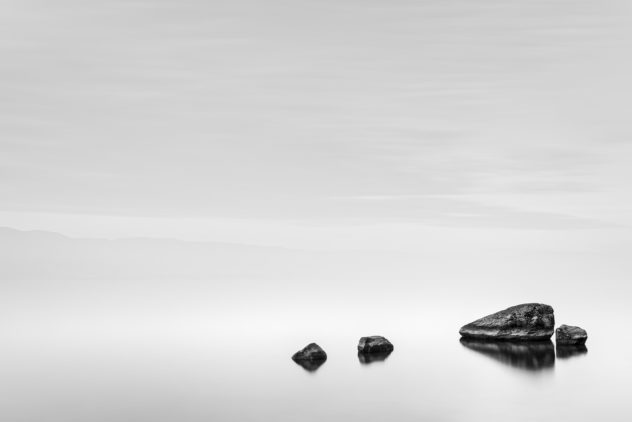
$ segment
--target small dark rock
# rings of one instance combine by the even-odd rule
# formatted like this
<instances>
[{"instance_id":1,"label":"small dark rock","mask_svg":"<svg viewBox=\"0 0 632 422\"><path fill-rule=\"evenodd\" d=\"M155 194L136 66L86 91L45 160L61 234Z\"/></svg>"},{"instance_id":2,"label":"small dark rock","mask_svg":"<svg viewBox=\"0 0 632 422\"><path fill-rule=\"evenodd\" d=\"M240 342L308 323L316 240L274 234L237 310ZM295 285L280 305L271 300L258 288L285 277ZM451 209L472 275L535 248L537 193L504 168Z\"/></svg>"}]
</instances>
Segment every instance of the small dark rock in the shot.
<instances>
[{"instance_id":1,"label":"small dark rock","mask_svg":"<svg viewBox=\"0 0 632 422\"><path fill-rule=\"evenodd\" d=\"M554 331L554 315L553 308L549 305L534 303L529 303L511 307L505 310L497 312L472 322L464 326L460 330L461 336L468 338L494 340L534 341L549 340Z\"/></svg>"},{"instance_id":2,"label":"small dark rock","mask_svg":"<svg viewBox=\"0 0 632 422\"><path fill-rule=\"evenodd\" d=\"M586 343L587 337L587 332L583 329L579 327L573 326L562 325L555 330L556 337L556 343L566 345L582 345Z\"/></svg>"},{"instance_id":3,"label":"small dark rock","mask_svg":"<svg viewBox=\"0 0 632 422\"><path fill-rule=\"evenodd\" d=\"M364 354L383 353L389 353L393 351L394 347L387 339L381 336L370 336L368 337L362 337L359 341L358 348L357 346L359 352Z\"/></svg>"},{"instance_id":4,"label":"small dark rock","mask_svg":"<svg viewBox=\"0 0 632 422\"><path fill-rule=\"evenodd\" d=\"M304 348L293 355L292 358L295 362L306 361L324 361L327 359L327 355L323 349L315 343L310 343Z\"/></svg>"}]
</instances>

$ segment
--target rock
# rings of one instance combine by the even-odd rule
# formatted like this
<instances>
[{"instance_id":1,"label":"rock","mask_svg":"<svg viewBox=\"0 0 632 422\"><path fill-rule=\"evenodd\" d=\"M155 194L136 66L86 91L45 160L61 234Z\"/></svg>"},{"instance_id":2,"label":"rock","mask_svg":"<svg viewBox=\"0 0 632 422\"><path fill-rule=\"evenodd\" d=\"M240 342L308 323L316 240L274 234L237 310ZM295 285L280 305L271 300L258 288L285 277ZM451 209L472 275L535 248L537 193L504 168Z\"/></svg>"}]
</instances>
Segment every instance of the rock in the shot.
<instances>
[{"instance_id":1,"label":"rock","mask_svg":"<svg viewBox=\"0 0 632 422\"><path fill-rule=\"evenodd\" d=\"M327 359L327 355L321 347L315 343L310 343L304 348L293 355L292 358L295 362L308 361L324 361Z\"/></svg>"},{"instance_id":2,"label":"rock","mask_svg":"<svg viewBox=\"0 0 632 422\"><path fill-rule=\"evenodd\" d=\"M358 351L363 354L384 353L389 353L393 351L394 347L387 339L381 336L371 336L367 337L362 337L359 341L358 347Z\"/></svg>"},{"instance_id":3,"label":"rock","mask_svg":"<svg viewBox=\"0 0 632 422\"><path fill-rule=\"evenodd\" d=\"M586 343L587 337L587 332L583 329L579 327L573 326L562 325L555 330L556 337L556 343L566 345L582 345Z\"/></svg>"},{"instance_id":4,"label":"rock","mask_svg":"<svg viewBox=\"0 0 632 422\"><path fill-rule=\"evenodd\" d=\"M501 340L530 341L531 340L549 340L553 333L555 324L553 308L549 305L534 303L529 303L514 306L502 311L497 312L472 322L464 326L460 330L460 335L466 338Z\"/></svg>"},{"instance_id":5,"label":"rock","mask_svg":"<svg viewBox=\"0 0 632 422\"><path fill-rule=\"evenodd\" d=\"M584 344L580 345L568 345L558 344L556 347L556 357L560 359L565 359L583 355L588 352L587 348Z\"/></svg>"},{"instance_id":6,"label":"rock","mask_svg":"<svg viewBox=\"0 0 632 422\"><path fill-rule=\"evenodd\" d=\"M504 364L520 369L532 371L537 371L545 369L553 368L555 364L555 350L551 340L526 342L522 341L515 342L511 341L496 341L461 338L460 343L467 348L494 359Z\"/></svg>"}]
</instances>

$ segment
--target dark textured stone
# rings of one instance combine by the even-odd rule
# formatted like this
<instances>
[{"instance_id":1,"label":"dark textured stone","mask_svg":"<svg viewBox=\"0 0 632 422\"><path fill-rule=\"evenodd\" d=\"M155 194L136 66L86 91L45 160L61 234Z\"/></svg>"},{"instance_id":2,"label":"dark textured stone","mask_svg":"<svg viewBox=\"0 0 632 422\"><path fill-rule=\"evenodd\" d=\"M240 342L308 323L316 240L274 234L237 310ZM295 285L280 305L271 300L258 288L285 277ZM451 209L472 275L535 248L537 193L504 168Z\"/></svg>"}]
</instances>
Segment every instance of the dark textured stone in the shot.
<instances>
[{"instance_id":1,"label":"dark textured stone","mask_svg":"<svg viewBox=\"0 0 632 422\"><path fill-rule=\"evenodd\" d=\"M588 353L588 349L584 344L578 345L563 345L558 344L556 347L556 357L560 359L565 359L583 355Z\"/></svg>"},{"instance_id":2,"label":"dark textured stone","mask_svg":"<svg viewBox=\"0 0 632 422\"><path fill-rule=\"evenodd\" d=\"M553 344L550 340L542 341L519 342L505 341L496 341L461 338L460 343L467 348L492 358L504 364L520 369L532 371L536 371L553 368L555 364L555 350Z\"/></svg>"},{"instance_id":3,"label":"dark textured stone","mask_svg":"<svg viewBox=\"0 0 632 422\"><path fill-rule=\"evenodd\" d=\"M549 305L534 303L529 303L514 306L502 311L497 312L472 322L464 326L460 330L460 334L464 337L468 338L498 340L531 341L549 340L553 333L555 324L553 308Z\"/></svg>"},{"instance_id":4,"label":"dark textured stone","mask_svg":"<svg viewBox=\"0 0 632 422\"><path fill-rule=\"evenodd\" d=\"M393 351L394 347L387 339L381 336L370 336L368 337L362 337L359 341L358 348L357 346L359 352L364 354L383 353L389 353Z\"/></svg>"},{"instance_id":5,"label":"dark textured stone","mask_svg":"<svg viewBox=\"0 0 632 422\"><path fill-rule=\"evenodd\" d=\"M321 347L315 343L310 343L304 348L293 355L292 359L297 362L304 361L324 361L327 359L327 355Z\"/></svg>"},{"instance_id":6,"label":"dark textured stone","mask_svg":"<svg viewBox=\"0 0 632 422\"><path fill-rule=\"evenodd\" d=\"M573 326L562 325L555 330L556 337L556 343L563 345L582 345L586 343L587 338L587 332L583 329L579 327Z\"/></svg>"}]
</instances>

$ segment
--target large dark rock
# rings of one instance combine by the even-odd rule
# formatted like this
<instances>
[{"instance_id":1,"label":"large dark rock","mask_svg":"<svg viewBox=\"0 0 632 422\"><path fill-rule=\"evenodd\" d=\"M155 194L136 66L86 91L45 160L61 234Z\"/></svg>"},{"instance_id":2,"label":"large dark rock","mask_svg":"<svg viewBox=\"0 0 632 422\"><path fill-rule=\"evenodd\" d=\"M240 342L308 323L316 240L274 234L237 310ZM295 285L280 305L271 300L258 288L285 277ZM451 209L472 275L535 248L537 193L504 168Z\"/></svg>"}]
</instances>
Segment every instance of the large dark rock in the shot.
<instances>
[{"instance_id":1,"label":"large dark rock","mask_svg":"<svg viewBox=\"0 0 632 422\"><path fill-rule=\"evenodd\" d=\"M505 310L497 312L472 322L464 326L460 330L460 334L465 338L523 341L528 340L549 340L553 333L555 324L553 308L549 305L534 303L529 303L511 307Z\"/></svg>"},{"instance_id":2,"label":"large dark rock","mask_svg":"<svg viewBox=\"0 0 632 422\"><path fill-rule=\"evenodd\" d=\"M295 362L308 361L314 362L315 361L323 361L327 359L327 355L321 347L315 343L310 343L304 348L293 355L292 358Z\"/></svg>"},{"instance_id":3,"label":"large dark rock","mask_svg":"<svg viewBox=\"0 0 632 422\"><path fill-rule=\"evenodd\" d=\"M387 339L381 336L370 336L368 337L362 337L359 341L359 343L357 347L359 352L363 354L385 353L389 353L393 351L394 347Z\"/></svg>"},{"instance_id":4,"label":"large dark rock","mask_svg":"<svg viewBox=\"0 0 632 422\"><path fill-rule=\"evenodd\" d=\"M497 341L461 338L460 343L467 348L494 359L499 362L520 369L532 371L536 371L553 368L555 364L555 350L553 344L550 340L525 342Z\"/></svg>"},{"instance_id":5,"label":"large dark rock","mask_svg":"<svg viewBox=\"0 0 632 422\"><path fill-rule=\"evenodd\" d=\"M587 332L583 329L579 327L573 326L562 325L555 330L556 337L556 343L563 345L582 345L586 343L587 337Z\"/></svg>"}]
</instances>

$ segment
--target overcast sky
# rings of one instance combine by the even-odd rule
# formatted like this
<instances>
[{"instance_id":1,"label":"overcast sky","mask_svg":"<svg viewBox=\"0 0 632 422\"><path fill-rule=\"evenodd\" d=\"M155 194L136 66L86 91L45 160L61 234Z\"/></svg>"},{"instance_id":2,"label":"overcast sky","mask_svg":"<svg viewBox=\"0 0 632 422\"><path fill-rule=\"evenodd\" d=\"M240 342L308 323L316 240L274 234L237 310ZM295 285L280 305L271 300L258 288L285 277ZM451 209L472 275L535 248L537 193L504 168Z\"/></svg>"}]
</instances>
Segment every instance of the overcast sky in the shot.
<instances>
[{"instance_id":1,"label":"overcast sky","mask_svg":"<svg viewBox=\"0 0 632 422\"><path fill-rule=\"evenodd\" d=\"M0 0L0 225L58 231L73 235L113 236L140 235L266 242L260 239L295 230L359 226L391 233L386 227L417 227L571 230L620 228L632 223L631 170L632 5L628 0L518 1L236 0L109 0Z\"/></svg>"}]
</instances>

